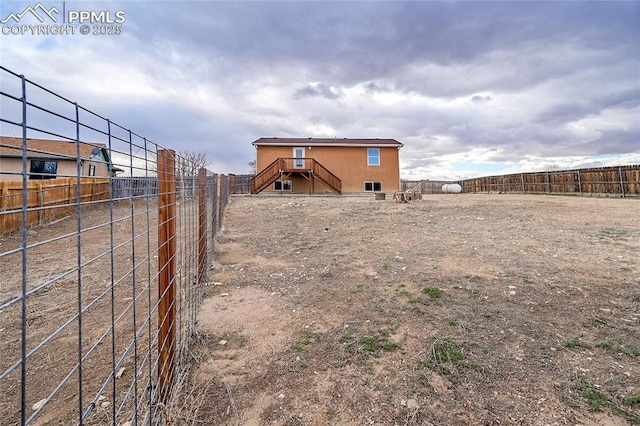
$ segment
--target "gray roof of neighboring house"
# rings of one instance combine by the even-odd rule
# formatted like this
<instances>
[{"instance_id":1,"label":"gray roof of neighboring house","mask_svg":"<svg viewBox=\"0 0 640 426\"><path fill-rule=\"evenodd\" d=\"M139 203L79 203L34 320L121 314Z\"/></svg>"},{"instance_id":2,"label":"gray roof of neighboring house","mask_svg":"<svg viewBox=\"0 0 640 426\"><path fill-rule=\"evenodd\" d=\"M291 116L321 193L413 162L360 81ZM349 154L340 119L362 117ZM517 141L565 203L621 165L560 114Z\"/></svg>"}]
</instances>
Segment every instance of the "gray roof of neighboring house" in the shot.
<instances>
[{"instance_id":1,"label":"gray roof of neighboring house","mask_svg":"<svg viewBox=\"0 0 640 426\"><path fill-rule=\"evenodd\" d=\"M338 138L284 138L273 137L269 138L260 138L251 143L255 146L339 146L362 147L386 147L391 146L400 148L405 145L394 139L380 139L376 138L366 139Z\"/></svg>"},{"instance_id":2,"label":"gray roof of neighboring house","mask_svg":"<svg viewBox=\"0 0 640 426\"><path fill-rule=\"evenodd\" d=\"M77 157L77 151L78 147L75 141L40 139L27 138L27 157L37 159L75 160ZM0 157L22 157L23 138L14 137L0 136ZM84 160L90 160L95 154L97 148L101 151L107 162L111 170L118 171L125 171L112 164L105 144L79 142L80 158Z\"/></svg>"}]
</instances>

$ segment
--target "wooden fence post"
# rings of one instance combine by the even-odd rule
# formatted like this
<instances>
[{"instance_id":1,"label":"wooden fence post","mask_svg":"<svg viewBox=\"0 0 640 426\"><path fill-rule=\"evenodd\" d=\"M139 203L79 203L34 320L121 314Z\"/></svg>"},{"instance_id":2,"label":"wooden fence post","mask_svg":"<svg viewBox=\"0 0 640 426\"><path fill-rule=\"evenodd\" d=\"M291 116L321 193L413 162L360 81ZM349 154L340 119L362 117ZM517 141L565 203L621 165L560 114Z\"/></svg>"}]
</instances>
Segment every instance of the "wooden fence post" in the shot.
<instances>
[{"instance_id":1,"label":"wooden fence post","mask_svg":"<svg viewBox=\"0 0 640 426\"><path fill-rule=\"evenodd\" d=\"M171 150L159 150L158 154L159 214L159 235L158 239L159 279L159 299L158 316L159 338L158 345L159 357L158 362L159 394L161 401L166 402L170 394L174 378L175 364L174 356L175 348L175 285L176 233L176 192L175 169L175 152Z\"/></svg>"},{"instance_id":2,"label":"wooden fence post","mask_svg":"<svg viewBox=\"0 0 640 426\"><path fill-rule=\"evenodd\" d=\"M217 233L217 217L218 209L217 205L218 199L218 175L214 174L212 178L212 190L213 194L212 199L212 241L214 240ZM215 252L215 245L213 245L213 249Z\"/></svg>"},{"instance_id":3,"label":"wooden fence post","mask_svg":"<svg viewBox=\"0 0 640 426\"><path fill-rule=\"evenodd\" d=\"M217 180L217 214L216 229L220 231L221 225L222 220L223 198L224 197L222 181L224 176L218 173Z\"/></svg>"},{"instance_id":4,"label":"wooden fence post","mask_svg":"<svg viewBox=\"0 0 640 426\"><path fill-rule=\"evenodd\" d=\"M200 168L198 175L198 185L199 227L198 260L198 278L197 283L202 285L206 280L207 250L207 208L206 203L207 193L207 182L206 169Z\"/></svg>"}]
</instances>

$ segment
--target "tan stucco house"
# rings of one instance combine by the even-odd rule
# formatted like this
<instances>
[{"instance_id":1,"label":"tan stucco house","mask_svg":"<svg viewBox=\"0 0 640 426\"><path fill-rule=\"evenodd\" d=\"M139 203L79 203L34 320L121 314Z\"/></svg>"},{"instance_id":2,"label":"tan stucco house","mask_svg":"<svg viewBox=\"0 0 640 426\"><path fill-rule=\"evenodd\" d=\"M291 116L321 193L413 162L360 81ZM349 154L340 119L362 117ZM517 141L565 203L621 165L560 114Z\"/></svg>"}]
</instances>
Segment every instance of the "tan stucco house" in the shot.
<instances>
[{"instance_id":1,"label":"tan stucco house","mask_svg":"<svg viewBox=\"0 0 640 426\"><path fill-rule=\"evenodd\" d=\"M74 177L78 176L77 167L77 146L75 141L50 140L46 139L27 139L27 172L29 180L54 179L60 177ZM113 176L122 170L113 166L110 159L108 150L104 144L95 144L80 142L81 177L106 177ZM22 180L22 154L23 138L0 136L0 181L15 181Z\"/></svg>"},{"instance_id":2,"label":"tan stucco house","mask_svg":"<svg viewBox=\"0 0 640 426\"><path fill-rule=\"evenodd\" d=\"M256 165L257 175L251 180L251 193L268 192L323 194L321 193L355 193L394 192L400 189L399 151L403 144L394 139L303 138L274 138L260 138L252 143L257 150Z\"/></svg>"}]
</instances>

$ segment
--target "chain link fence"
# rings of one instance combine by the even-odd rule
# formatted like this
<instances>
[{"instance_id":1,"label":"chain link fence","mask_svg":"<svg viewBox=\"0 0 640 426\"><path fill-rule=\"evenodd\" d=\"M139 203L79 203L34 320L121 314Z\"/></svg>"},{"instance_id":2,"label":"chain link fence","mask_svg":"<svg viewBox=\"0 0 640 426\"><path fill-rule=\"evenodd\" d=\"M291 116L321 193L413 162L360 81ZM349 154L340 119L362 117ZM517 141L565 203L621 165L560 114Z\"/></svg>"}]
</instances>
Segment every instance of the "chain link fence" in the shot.
<instances>
[{"instance_id":1,"label":"chain link fence","mask_svg":"<svg viewBox=\"0 0 640 426\"><path fill-rule=\"evenodd\" d=\"M163 408L171 397L173 381L182 371L213 254L213 240L220 228L230 192L229 178L200 168L197 174L182 174L177 166L187 160L134 132L4 67L0 67L0 97L2 132L0 140L0 322L0 424L155 424L163 422Z\"/></svg>"}]
</instances>

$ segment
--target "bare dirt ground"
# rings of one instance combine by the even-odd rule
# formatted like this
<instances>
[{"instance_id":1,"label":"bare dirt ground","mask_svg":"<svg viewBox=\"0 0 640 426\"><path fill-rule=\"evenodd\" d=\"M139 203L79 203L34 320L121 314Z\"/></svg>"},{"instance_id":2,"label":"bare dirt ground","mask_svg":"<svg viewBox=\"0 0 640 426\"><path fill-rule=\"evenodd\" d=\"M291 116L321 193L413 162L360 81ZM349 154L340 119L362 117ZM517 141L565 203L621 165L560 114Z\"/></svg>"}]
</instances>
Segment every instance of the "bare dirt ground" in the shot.
<instances>
[{"instance_id":1,"label":"bare dirt ground","mask_svg":"<svg viewBox=\"0 0 640 426\"><path fill-rule=\"evenodd\" d=\"M171 409L172 423L244 425L366 425L465 425L469 424L578 425L623 425L640 423L640 201L625 199L487 194L471 195L433 195L405 204L360 197L234 197L226 214L225 231L217 243L217 264L200 311L190 373L184 379L182 395Z\"/></svg>"}]
</instances>

